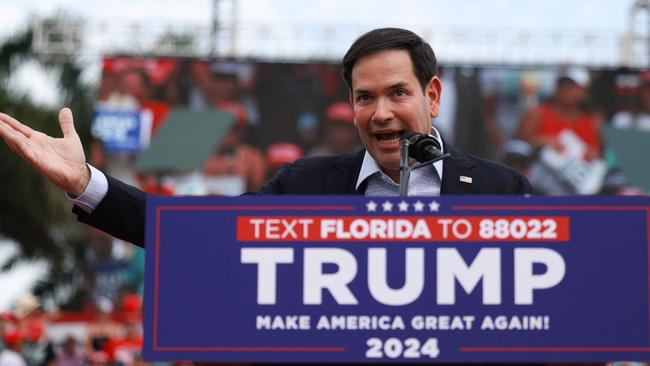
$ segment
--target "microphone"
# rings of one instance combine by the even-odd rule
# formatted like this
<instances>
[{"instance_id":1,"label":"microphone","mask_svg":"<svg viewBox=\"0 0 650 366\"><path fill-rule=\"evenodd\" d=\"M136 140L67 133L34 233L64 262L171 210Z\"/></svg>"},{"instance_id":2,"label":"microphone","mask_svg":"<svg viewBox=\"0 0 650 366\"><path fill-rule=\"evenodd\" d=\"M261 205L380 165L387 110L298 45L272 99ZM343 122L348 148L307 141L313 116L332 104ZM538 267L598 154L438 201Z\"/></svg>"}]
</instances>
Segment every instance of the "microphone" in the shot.
<instances>
[{"instance_id":1,"label":"microphone","mask_svg":"<svg viewBox=\"0 0 650 366\"><path fill-rule=\"evenodd\" d=\"M421 163L437 160L443 156L439 142L430 134L423 134L412 132L405 132L402 138L408 140L408 156Z\"/></svg>"},{"instance_id":2,"label":"microphone","mask_svg":"<svg viewBox=\"0 0 650 366\"><path fill-rule=\"evenodd\" d=\"M408 196L408 185L411 168L407 159L412 158L419 162L421 166L432 163L447 158L450 154L443 154L438 140L430 134L424 134L412 132L405 132L400 141L400 173L399 196Z\"/></svg>"}]
</instances>

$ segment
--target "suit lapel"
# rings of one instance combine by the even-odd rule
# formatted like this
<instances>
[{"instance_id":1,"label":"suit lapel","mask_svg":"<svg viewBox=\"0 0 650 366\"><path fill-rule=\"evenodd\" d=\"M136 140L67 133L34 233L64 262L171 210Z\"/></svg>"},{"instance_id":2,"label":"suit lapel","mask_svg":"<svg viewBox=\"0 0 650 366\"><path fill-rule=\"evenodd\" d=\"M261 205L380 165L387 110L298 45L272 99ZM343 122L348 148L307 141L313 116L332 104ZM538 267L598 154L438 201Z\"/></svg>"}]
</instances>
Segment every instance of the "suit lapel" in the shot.
<instances>
[{"instance_id":1,"label":"suit lapel","mask_svg":"<svg viewBox=\"0 0 650 366\"><path fill-rule=\"evenodd\" d=\"M444 145L445 151L449 152L451 156L443 161L443 174L441 188L441 194L449 195L460 194L476 194L480 192L479 188L483 177L474 169L476 165L474 161L458 150L446 144ZM336 194L340 195L359 194L363 194L365 190L362 186L358 191L355 188L356 184L366 150L362 149L360 151L342 156L336 159L327 173L325 190L324 194Z\"/></svg>"},{"instance_id":2,"label":"suit lapel","mask_svg":"<svg viewBox=\"0 0 650 366\"><path fill-rule=\"evenodd\" d=\"M451 153L450 157L444 160L443 165L443 174L441 188L441 194L450 195L459 194L475 194L479 193L479 189L483 175L477 174L474 161L461 152L446 144L445 145L445 151Z\"/></svg>"},{"instance_id":3,"label":"suit lapel","mask_svg":"<svg viewBox=\"0 0 650 366\"><path fill-rule=\"evenodd\" d=\"M326 181L325 192L327 194L336 194L340 195L361 194L365 193L363 187L358 191L355 188L363 160L363 159L366 150L362 149L355 153L344 155L336 159L330 171L327 175Z\"/></svg>"}]
</instances>

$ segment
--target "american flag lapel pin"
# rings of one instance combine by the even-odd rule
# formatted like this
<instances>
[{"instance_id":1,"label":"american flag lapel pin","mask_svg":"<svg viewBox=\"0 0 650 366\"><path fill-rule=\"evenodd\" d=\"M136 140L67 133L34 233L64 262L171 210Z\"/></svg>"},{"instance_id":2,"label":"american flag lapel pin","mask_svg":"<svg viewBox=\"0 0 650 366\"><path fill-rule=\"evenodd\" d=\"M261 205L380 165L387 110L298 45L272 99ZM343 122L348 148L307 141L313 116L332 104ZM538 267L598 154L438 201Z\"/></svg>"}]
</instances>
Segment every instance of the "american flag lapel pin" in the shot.
<instances>
[{"instance_id":1,"label":"american flag lapel pin","mask_svg":"<svg viewBox=\"0 0 650 366\"><path fill-rule=\"evenodd\" d=\"M472 177L464 176L462 174L459 178L460 182L467 183L467 184L471 184L472 182Z\"/></svg>"}]
</instances>

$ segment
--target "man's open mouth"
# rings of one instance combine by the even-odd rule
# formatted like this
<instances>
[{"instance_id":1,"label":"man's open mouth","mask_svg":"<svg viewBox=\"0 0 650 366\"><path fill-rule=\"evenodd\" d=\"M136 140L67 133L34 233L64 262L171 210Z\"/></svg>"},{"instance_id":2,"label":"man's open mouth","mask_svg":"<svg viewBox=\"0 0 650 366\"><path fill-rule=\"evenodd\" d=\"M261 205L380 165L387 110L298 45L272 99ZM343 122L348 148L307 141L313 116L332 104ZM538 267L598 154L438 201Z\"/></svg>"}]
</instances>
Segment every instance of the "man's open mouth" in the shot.
<instances>
[{"instance_id":1,"label":"man's open mouth","mask_svg":"<svg viewBox=\"0 0 650 366\"><path fill-rule=\"evenodd\" d=\"M404 131L400 130L397 131L383 132L373 134L378 141L383 144L390 144L399 143L400 139L404 133Z\"/></svg>"}]
</instances>

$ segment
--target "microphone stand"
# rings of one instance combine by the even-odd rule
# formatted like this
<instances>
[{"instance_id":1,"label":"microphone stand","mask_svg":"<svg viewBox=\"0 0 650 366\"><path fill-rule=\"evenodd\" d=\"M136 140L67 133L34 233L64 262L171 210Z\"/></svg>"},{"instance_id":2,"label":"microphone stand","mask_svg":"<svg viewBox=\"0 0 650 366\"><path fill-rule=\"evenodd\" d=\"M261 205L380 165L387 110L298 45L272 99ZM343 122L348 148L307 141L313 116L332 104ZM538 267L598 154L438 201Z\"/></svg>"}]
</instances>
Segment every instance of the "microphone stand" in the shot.
<instances>
[{"instance_id":1,"label":"microphone stand","mask_svg":"<svg viewBox=\"0 0 650 366\"><path fill-rule=\"evenodd\" d=\"M399 192L399 196L408 196L408 184L410 177L410 173L411 169L408 162L409 160L409 154L408 152L410 144L410 140L407 138L401 138L400 143L400 177Z\"/></svg>"},{"instance_id":2,"label":"microphone stand","mask_svg":"<svg viewBox=\"0 0 650 366\"><path fill-rule=\"evenodd\" d=\"M404 197L408 196L408 185L410 177L410 173L412 169L422 166L434 163L438 161L449 157L450 153L446 153L427 161L418 164L413 167L409 167L409 148L411 144L411 140L408 138L402 138L400 141L400 174L399 195Z\"/></svg>"}]
</instances>

